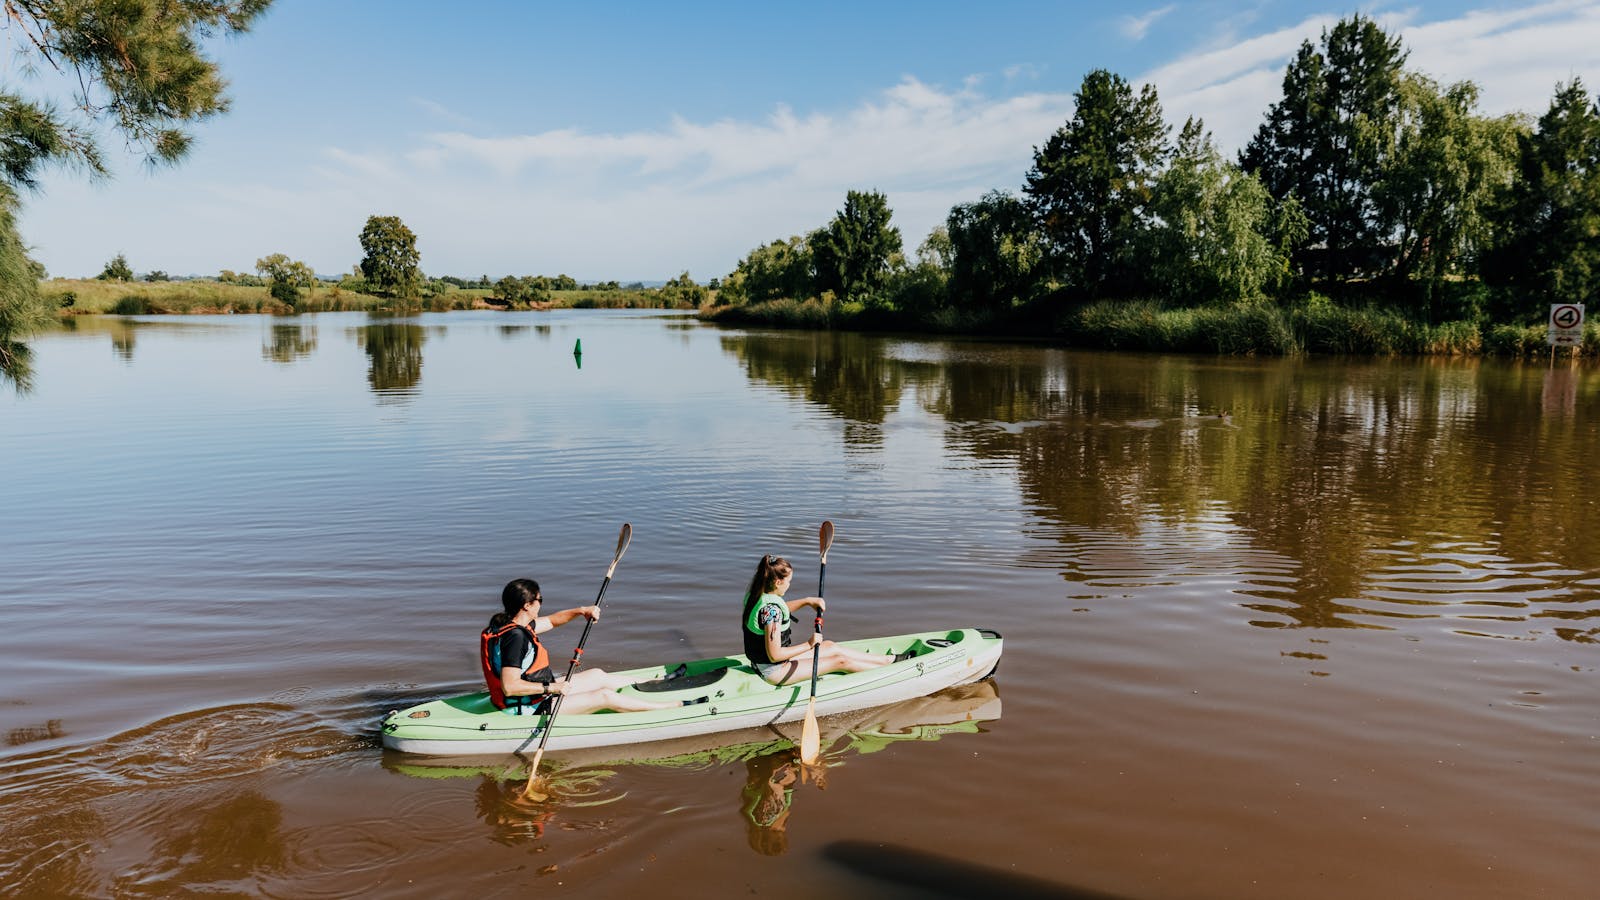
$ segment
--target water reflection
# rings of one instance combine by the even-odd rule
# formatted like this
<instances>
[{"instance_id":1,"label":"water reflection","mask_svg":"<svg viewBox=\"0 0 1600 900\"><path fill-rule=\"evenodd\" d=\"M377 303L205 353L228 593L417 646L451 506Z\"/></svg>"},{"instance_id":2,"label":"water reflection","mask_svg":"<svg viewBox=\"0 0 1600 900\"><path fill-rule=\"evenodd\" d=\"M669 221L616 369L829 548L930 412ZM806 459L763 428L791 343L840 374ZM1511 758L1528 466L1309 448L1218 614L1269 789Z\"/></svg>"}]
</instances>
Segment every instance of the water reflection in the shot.
<instances>
[{"instance_id":1,"label":"water reflection","mask_svg":"<svg viewBox=\"0 0 1600 900\"><path fill-rule=\"evenodd\" d=\"M723 348L742 362L747 378L780 386L796 396L825 409L846 422L847 443L866 448L882 446L882 426L889 412L899 404L907 381L916 375L916 366L885 357L882 338L857 333L828 331L796 333L754 333L723 337Z\"/></svg>"},{"instance_id":2,"label":"water reflection","mask_svg":"<svg viewBox=\"0 0 1600 900\"><path fill-rule=\"evenodd\" d=\"M286 364L308 357L317 349L317 330L314 324L284 324L274 323L269 326L268 339L263 343L262 352L263 358L275 362Z\"/></svg>"},{"instance_id":3,"label":"water reflection","mask_svg":"<svg viewBox=\"0 0 1600 900\"><path fill-rule=\"evenodd\" d=\"M795 740L800 724L785 726L794 736L774 728L722 733L635 746L563 751L541 771L541 788L549 798L534 803L525 796L529 760L521 756L426 758L385 751L383 765L391 771L416 778L474 778L475 811L495 843L514 844L538 841L563 810L608 805L623 800L627 792L608 785L626 766L698 770L740 766L745 774L735 801L752 850L765 856L785 853L796 790L803 785L824 786L828 767L905 742L935 741L952 734L978 734L1002 715L998 685L990 679L885 707L831 716L820 721L821 760L814 768L801 765Z\"/></svg>"},{"instance_id":4,"label":"water reflection","mask_svg":"<svg viewBox=\"0 0 1600 900\"><path fill-rule=\"evenodd\" d=\"M1414 617L1471 619L1461 633L1494 634L1483 621L1532 623L1542 618L1600 618L1600 509L1582 488L1600 427L1600 375L1592 370L1467 361L1332 363L1298 360L1207 360L1074 353L964 342L904 342L875 335L825 334L725 334L721 344L753 380L774 385L844 421L845 450L878 447L889 416L931 415L942 425L947 455L1015 470L1025 503L1050 523L1065 553L1058 563L1068 579L1106 590L1211 581L1233 592L1262 628L1392 628ZM1582 635L1571 628L1549 632L1566 641Z\"/></svg>"},{"instance_id":5,"label":"water reflection","mask_svg":"<svg viewBox=\"0 0 1600 900\"><path fill-rule=\"evenodd\" d=\"M369 357L368 380L373 391L383 397L403 399L413 394L421 378L423 361L422 348L427 336L422 326L406 322L386 322L355 328L357 342Z\"/></svg>"},{"instance_id":6,"label":"water reflection","mask_svg":"<svg viewBox=\"0 0 1600 900\"><path fill-rule=\"evenodd\" d=\"M762 855L780 855L788 850L787 821L791 812L794 790L802 772L798 750L791 746L771 753L754 757L746 761L746 782L743 790L741 811L747 823L747 838L751 849Z\"/></svg>"}]
</instances>

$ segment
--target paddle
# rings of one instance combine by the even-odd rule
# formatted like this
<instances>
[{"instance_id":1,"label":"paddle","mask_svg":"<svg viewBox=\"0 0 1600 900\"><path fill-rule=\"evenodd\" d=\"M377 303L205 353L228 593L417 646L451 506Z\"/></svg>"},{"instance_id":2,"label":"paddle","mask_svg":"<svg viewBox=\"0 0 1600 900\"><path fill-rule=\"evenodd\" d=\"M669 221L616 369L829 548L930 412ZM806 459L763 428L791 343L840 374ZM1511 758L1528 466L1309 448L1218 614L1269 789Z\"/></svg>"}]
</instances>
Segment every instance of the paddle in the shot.
<instances>
[{"instance_id":1,"label":"paddle","mask_svg":"<svg viewBox=\"0 0 1600 900\"><path fill-rule=\"evenodd\" d=\"M815 698L819 667L820 643L813 648L813 670L811 678L811 690L800 743L801 761L807 765L814 765L819 757L819 729L815 712ZM824 597L824 583L827 554L834 537L834 527L831 521L823 521L819 531L819 541L820 559L818 597ZM814 632L820 637L823 627L823 613L819 608L814 619Z\"/></svg>"},{"instance_id":2,"label":"paddle","mask_svg":"<svg viewBox=\"0 0 1600 900\"><path fill-rule=\"evenodd\" d=\"M565 694L557 694L552 701L545 723L544 731L530 769L527 787L524 791L524 796L533 799L546 799L543 795L535 797L534 785L538 768L563 698ZM599 608L614 571L631 540L631 524L625 523L621 528L614 556L607 570L594 605ZM586 616L584 629L576 647L564 680L565 685L570 686L572 675L578 666L594 620Z\"/></svg>"}]
</instances>

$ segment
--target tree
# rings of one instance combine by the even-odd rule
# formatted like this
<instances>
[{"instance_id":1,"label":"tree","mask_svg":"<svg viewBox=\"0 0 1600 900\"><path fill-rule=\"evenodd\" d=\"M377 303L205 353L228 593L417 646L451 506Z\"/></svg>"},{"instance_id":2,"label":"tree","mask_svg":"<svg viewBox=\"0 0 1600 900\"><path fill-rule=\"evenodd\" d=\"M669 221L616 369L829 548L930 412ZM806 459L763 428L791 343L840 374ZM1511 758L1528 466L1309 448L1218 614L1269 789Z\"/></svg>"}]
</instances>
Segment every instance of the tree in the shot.
<instances>
[{"instance_id":1,"label":"tree","mask_svg":"<svg viewBox=\"0 0 1600 900\"><path fill-rule=\"evenodd\" d=\"M374 289L392 296L409 298L417 295L421 278L419 268L420 257L416 247L416 235L396 216L370 216L360 236L360 241L364 255L359 267L364 278Z\"/></svg>"},{"instance_id":2,"label":"tree","mask_svg":"<svg viewBox=\"0 0 1600 900\"><path fill-rule=\"evenodd\" d=\"M134 274L123 253L119 253L105 265L102 272L97 276L97 280L118 281L126 282L133 280Z\"/></svg>"},{"instance_id":3,"label":"tree","mask_svg":"<svg viewBox=\"0 0 1600 900\"><path fill-rule=\"evenodd\" d=\"M1154 85L1146 85L1136 94L1122 77L1102 69L1086 74L1075 97L1074 116L1036 150L1025 187L1059 274L1072 286L1090 294L1125 291L1139 281L1132 250L1145 223L1151 190L1167 154L1166 137L1168 132Z\"/></svg>"},{"instance_id":4,"label":"tree","mask_svg":"<svg viewBox=\"0 0 1600 900\"><path fill-rule=\"evenodd\" d=\"M697 284L686 270L678 276L670 280L660 289L659 294L663 303L671 307L687 306L697 308L702 305L709 296L708 288Z\"/></svg>"},{"instance_id":5,"label":"tree","mask_svg":"<svg viewBox=\"0 0 1600 900\"><path fill-rule=\"evenodd\" d=\"M1174 299L1189 304L1209 302L1234 303L1255 300L1290 277L1289 261L1284 244L1303 238L1303 229L1282 242L1278 233L1298 206L1292 195L1283 201L1289 215L1282 215L1260 180L1224 160L1200 122L1191 118L1182 129L1170 164L1156 185L1151 206L1156 220L1149 233L1149 259L1157 284Z\"/></svg>"},{"instance_id":6,"label":"tree","mask_svg":"<svg viewBox=\"0 0 1600 900\"><path fill-rule=\"evenodd\" d=\"M9 186L0 182L0 375L11 381L20 389L26 390L31 384L31 350L20 338L36 333L46 327L52 318L53 312L47 303L41 302L32 262L28 256L15 227L13 194Z\"/></svg>"},{"instance_id":7,"label":"tree","mask_svg":"<svg viewBox=\"0 0 1600 900\"><path fill-rule=\"evenodd\" d=\"M815 280L813 255L805 237L792 235L787 241L778 240L754 249L741 261L723 283L718 296L718 303L757 303L781 298L800 299L812 293Z\"/></svg>"},{"instance_id":8,"label":"tree","mask_svg":"<svg viewBox=\"0 0 1600 900\"><path fill-rule=\"evenodd\" d=\"M495 295L515 307L524 307L534 303L550 302L550 295L546 280L542 278L506 276L494 284Z\"/></svg>"},{"instance_id":9,"label":"tree","mask_svg":"<svg viewBox=\"0 0 1600 900\"><path fill-rule=\"evenodd\" d=\"M1497 315L1515 321L1531 321L1548 302L1591 302L1600 291L1600 99L1592 103L1581 81L1577 79L1558 88L1547 112L1539 120L1535 132L1518 136L1517 177L1505 193L1495 215L1499 237L1484 263L1485 279L1500 288Z\"/></svg>"},{"instance_id":10,"label":"tree","mask_svg":"<svg viewBox=\"0 0 1600 900\"><path fill-rule=\"evenodd\" d=\"M79 88L62 108L48 98L32 98L0 90L0 256L23 251L14 223L19 190L37 189L40 169L48 163L77 165L96 178L108 172L93 134L97 125L108 122L153 163L175 163L187 153L192 141L185 127L226 110L228 102L217 64L202 53L201 38L245 33L271 0L5 0L9 49L25 66L56 71ZM11 281L12 264L6 261L0 293L0 347L13 348L0 353L0 378L23 385L27 378L27 354L14 349L42 320L37 313L47 307L32 280Z\"/></svg>"},{"instance_id":11,"label":"tree","mask_svg":"<svg viewBox=\"0 0 1600 900\"><path fill-rule=\"evenodd\" d=\"M811 235L809 242L815 267L817 292L830 291L842 299L874 301L888 276L892 258L903 252L900 231L889 225L892 215L885 195L876 191L863 192L851 190L847 194L844 206L826 226Z\"/></svg>"},{"instance_id":12,"label":"tree","mask_svg":"<svg viewBox=\"0 0 1600 900\"><path fill-rule=\"evenodd\" d=\"M1275 199L1297 196L1311 225L1304 247L1299 248L1303 256L1320 255L1323 277L1339 280L1379 268L1389 229L1376 195L1393 153L1399 121L1403 64L1407 56L1398 37L1390 37L1371 20L1359 15L1341 21L1321 35L1322 50L1305 41L1284 74L1282 99L1270 107L1266 119L1241 155L1242 168L1260 178Z\"/></svg>"},{"instance_id":13,"label":"tree","mask_svg":"<svg viewBox=\"0 0 1600 900\"><path fill-rule=\"evenodd\" d=\"M1478 86L1467 80L1443 89L1422 75L1408 75L1402 84L1400 123L1391 165L1373 192L1386 221L1390 223L1394 255L1393 276L1399 281L1420 280L1422 290L1418 292L1421 317L1430 322L1441 312L1440 300L1447 277L1470 270L1491 236L1491 206L1510 187L1515 169L1518 134L1526 129L1518 115L1489 119L1476 114Z\"/></svg>"},{"instance_id":14,"label":"tree","mask_svg":"<svg viewBox=\"0 0 1600 900\"><path fill-rule=\"evenodd\" d=\"M312 287L316 281L314 270L304 262L293 260L281 253L275 253L257 260L255 265L256 271L268 280L269 291L272 297L292 307L296 306L301 298L301 291Z\"/></svg>"},{"instance_id":15,"label":"tree","mask_svg":"<svg viewBox=\"0 0 1600 900\"><path fill-rule=\"evenodd\" d=\"M1027 205L1009 193L994 190L975 202L953 207L947 219L945 229L950 249L950 293L955 304L988 310L1003 310L1031 299L1045 255L1045 240L1037 230Z\"/></svg>"}]
</instances>

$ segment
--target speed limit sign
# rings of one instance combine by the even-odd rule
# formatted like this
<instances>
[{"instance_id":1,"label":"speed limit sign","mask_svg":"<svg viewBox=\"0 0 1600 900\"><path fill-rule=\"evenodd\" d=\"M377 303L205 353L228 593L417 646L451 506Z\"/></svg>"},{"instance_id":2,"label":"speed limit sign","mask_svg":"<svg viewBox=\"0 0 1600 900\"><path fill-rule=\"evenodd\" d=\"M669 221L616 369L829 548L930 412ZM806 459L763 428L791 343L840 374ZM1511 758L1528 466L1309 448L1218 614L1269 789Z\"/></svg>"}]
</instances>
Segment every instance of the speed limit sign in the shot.
<instances>
[{"instance_id":1,"label":"speed limit sign","mask_svg":"<svg viewBox=\"0 0 1600 900\"><path fill-rule=\"evenodd\" d=\"M1575 346L1581 344L1582 340L1584 316L1584 304L1559 303L1551 305L1548 328L1548 342L1550 346Z\"/></svg>"}]
</instances>

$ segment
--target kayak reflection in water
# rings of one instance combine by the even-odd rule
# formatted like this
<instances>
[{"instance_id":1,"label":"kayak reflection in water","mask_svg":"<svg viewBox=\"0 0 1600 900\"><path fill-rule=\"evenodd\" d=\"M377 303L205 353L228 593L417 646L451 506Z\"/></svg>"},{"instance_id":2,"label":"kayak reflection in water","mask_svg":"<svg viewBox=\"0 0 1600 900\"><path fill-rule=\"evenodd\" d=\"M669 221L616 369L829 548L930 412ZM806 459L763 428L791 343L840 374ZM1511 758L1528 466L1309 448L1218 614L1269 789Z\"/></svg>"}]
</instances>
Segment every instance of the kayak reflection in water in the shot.
<instances>
[{"instance_id":1,"label":"kayak reflection in water","mask_svg":"<svg viewBox=\"0 0 1600 900\"><path fill-rule=\"evenodd\" d=\"M864 671L898 661L899 657L885 654L869 654L824 640L815 634L804 644L792 645L792 614L810 605L820 613L826 608L822 597L809 597L787 602L783 597L792 579L793 566L783 558L763 555L744 598L742 618L745 654L764 679L775 686L811 679L812 667L805 664L813 654L813 647L820 645L817 661L817 674Z\"/></svg>"},{"instance_id":2,"label":"kayak reflection in water","mask_svg":"<svg viewBox=\"0 0 1600 900\"><path fill-rule=\"evenodd\" d=\"M747 837L751 848L763 855L773 856L783 854L788 848L787 821L791 811L794 785L799 776L800 764L798 750L792 746L779 751L747 760L747 781L742 791L742 812L747 821Z\"/></svg>"},{"instance_id":3,"label":"kayak reflection in water","mask_svg":"<svg viewBox=\"0 0 1600 900\"><path fill-rule=\"evenodd\" d=\"M632 679L596 668L575 672L570 679L556 676L551 667L549 655L537 636L582 617L598 621L600 606L574 607L541 617L542 596L538 583L530 579L517 579L508 583L502 593L503 612L495 614L481 634L481 658L484 678L493 704L511 714L543 714L550 696L564 695L559 712L577 714L607 709L625 713L672 708L694 701L653 701L641 696L617 694L617 689L632 684Z\"/></svg>"}]
</instances>

